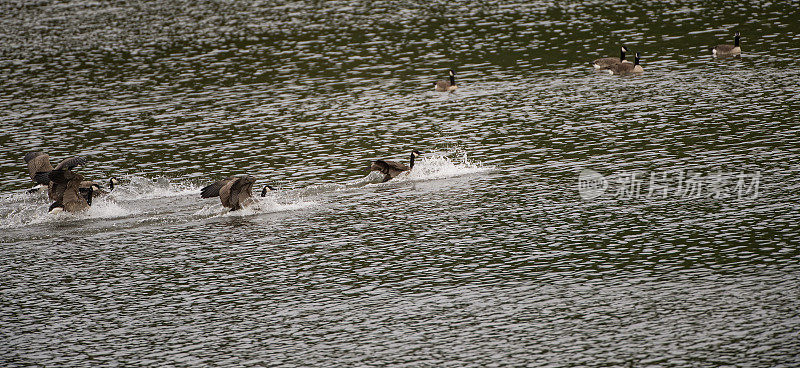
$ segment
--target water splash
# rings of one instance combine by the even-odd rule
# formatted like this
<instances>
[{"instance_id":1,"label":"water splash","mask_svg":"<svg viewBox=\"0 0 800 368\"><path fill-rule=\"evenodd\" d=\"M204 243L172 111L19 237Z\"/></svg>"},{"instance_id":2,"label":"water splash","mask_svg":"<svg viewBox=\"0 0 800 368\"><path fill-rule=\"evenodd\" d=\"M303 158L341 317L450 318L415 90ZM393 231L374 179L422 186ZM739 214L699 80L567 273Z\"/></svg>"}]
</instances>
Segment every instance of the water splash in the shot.
<instances>
[{"instance_id":1,"label":"water splash","mask_svg":"<svg viewBox=\"0 0 800 368\"><path fill-rule=\"evenodd\" d=\"M94 219L111 219L124 217L136 214L136 211L121 205L109 198L104 198L100 199L95 199L93 205L86 211L71 213L66 212L54 213L48 212L49 203L26 203L20 206L8 209L8 212L0 216L0 229L14 228L38 224L56 222L65 222L77 220Z\"/></svg>"},{"instance_id":2,"label":"water splash","mask_svg":"<svg viewBox=\"0 0 800 368\"><path fill-rule=\"evenodd\" d=\"M149 178L142 176L131 176L118 185L116 189L110 193L112 197L118 200L127 201L188 195L199 193L200 188L195 184L187 182L175 182L171 179L164 177Z\"/></svg>"},{"instance_id":3,"label":"water splash","mask_svg":"<svg viewBox=\"0 0 800 368\"><path fill-rule=\"evenodd\" d=\"M392 182L407 181L416 181L435 180L474 174L478 173L489 172L496 169L496 166L486 165L469 159L466 152L460 152L454 152L441 154L437 153L424 157L416 163L413 169L402 173L393 179ZM454 159L447 157L452 154L459 155ZM378 183L382 180L383 176L378 174ZM376 173L374 171L371 175Z\"/></svg>"}]
</instances>

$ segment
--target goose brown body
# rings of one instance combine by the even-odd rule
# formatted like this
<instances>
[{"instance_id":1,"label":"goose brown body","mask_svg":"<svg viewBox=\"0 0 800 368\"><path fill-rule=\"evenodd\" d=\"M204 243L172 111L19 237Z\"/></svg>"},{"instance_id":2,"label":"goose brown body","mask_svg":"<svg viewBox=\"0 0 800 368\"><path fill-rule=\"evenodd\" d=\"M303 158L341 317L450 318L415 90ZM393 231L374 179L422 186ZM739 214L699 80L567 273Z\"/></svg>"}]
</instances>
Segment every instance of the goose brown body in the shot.
<instances>
[{"instance_id":1,"label":"goose brown body","mask_svg":"<svg viewBox=\"0 0 800 368\"><path fill-rule=\"evenodd\" d=\"M376 160L371 163L370 171L378 171L384 174L382 182L386 182L398 176L400 173L411 170L414 166L415 158L421 154L417 151L412 151L410 158L409 165L406 165L395 161L383 160Z\"/></svg>"},{"instance_id":2,"label":"goose brown body","mask_svg":"<svg viewBox=\"0 0 800 368\"><path fill-rule=\"evenodd\" d=\"M741 54L740 39L740 33L736 31L734 45L726 44L716 45L712 50L712 54L716 56L731 56Z\"/></svg>"},{"instance_id":3,"label":"goose brown body","mask_svg":"<svg viewBox=\"0 0 800 368\"><path fill-rule=\"evenodd\" d=\"M233 176L216 182L201 189L201 198L220 197L221 202L224 207L228 208L232 211L239 210L253 202L252 197L252 187L256 180L252 176L247 175Z\"/></svg>"},{"instance_id":4,"label":"goose brown body","mask_svg":"<svg viewBox=\"0 0 800 368\"><path fill-rule=\"evenodd\" d=\"M593 61L593 65L595 69L607 69L617 64L624 63L631 63L627 61L626 62L625 57L627 50L626 46L621 46L620 57L618 58L613 57L609 57L597 59Z\"/></svg>"},{"instance_id":5,"label":"goose brown body","mask_svg":"<svg viewBox=\"0 0 800 368\"><path fill-rule=\"evenodd\" d=\"M612 66L607 69L610 74L624 75L629 74L639 74L643 73L643 69L639 63L640 59L639 53L637 52L635 57L635 61L633 64L629 63L622 63L616 64Z\"/></svg>"}]
</instances>

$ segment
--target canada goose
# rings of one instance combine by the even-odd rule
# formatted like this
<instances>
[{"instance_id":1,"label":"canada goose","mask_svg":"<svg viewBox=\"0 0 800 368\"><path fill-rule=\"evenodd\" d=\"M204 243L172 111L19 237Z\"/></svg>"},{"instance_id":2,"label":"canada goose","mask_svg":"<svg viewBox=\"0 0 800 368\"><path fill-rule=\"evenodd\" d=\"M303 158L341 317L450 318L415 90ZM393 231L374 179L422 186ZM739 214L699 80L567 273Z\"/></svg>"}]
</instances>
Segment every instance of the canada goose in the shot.
<instances>
[{"instance_id":1,"label":"canada goose","mask_svg":"<svg viewBox=\"0 0 800 368\"><path fill-rule=\"evenodd\" d=\"M38 185L27 192L31 193L36 192L47 187L49 193L49 197L54 200L53 183L50 178L50 173L55 170L71 170L75 167L86 163L86 159L82 157L73 157L62 160L54 169L50 162L50 157L45 153L40 151L38 152L30 152L23 157L27 164L30 177Z\"/></svg>"},{"instance_id":2,"label":"canada goose","mask_svg":"<svg viewBox=\"0 0 800 368\"><path fill-rule=\"evenodd\" d=\"M714 46L711 53L715 56L724 56L737 55L741 53L740 42L740 33L737 31L735 34L735 40L734 45L724 44Z\"/></svg>"},{"instance_id":3,"label":"canada goose","mask_svg":"<svg viewBox=\"0 0 800 368\"><path fill-rule=\"evenodd\" d=\"M83 176L77 173L72 172L70 168L58 168L50 172L48 176L53 184L52 192L54 201L48 210L52 213L57 213L62 211L71 212L75 212L87 210L92 202L92 194L93 188L90 186L84 196L80 191L79 186L83 180Z\"/></svg>"},{"instance_id":4,"label":"canada goose","mask_svg":"<svg viewBox=\"0 0 800 368\"><path fill-rule=\"evenodd\" d=\"M201 198L219 197L223 206L230 209L230 211L236 211L253 202L252 197L252 188L255 181L254 177L247 175L241 175L230 177L216 182L201 189Z\"/></svg>"},{"instance_id":5,"label":"canada goose","mask_svg":"<svg viewBox=\"0 0 800 368\"><path fill-rule=\"evenodd\" d=\"M597 59L593 61L593 65L595 69L607 69L614 65L621 63L631 63L625 60L626 51L628 51L626 47L622 44L619 58L609 57Z\"/></svg>"},{"instance_id":6,"label":"canada goose","mask_svg":"<svg viewBox=\"0 0 800 368\"><path fill-rule=\"evenodd\" d=\"M612 66L607 69L610 74L616 74L620 75L627 74L639 74L643 73L643 69L639 63L640 61L640 55L638 51L635 55L635 61L633 64L629 63L619 63Z\"/></svg>"},{"instance_id":7,"label":"canada goose","mask_svg":"<svg viewBox=\"0 0 800 368\"><path fill-rule=\"evenodd\" d=\"M261 197L266 197L267 192L269 191L273 191L275 190L272 186L268 185L265 185L261 192Z\"/></svg>"},{"instance_id":8,"label":"canada goose","mask_svg":"<svg viewBox=\"0 0 800 368\"><path fill-rule=\"evenodd\" d=\"M445 80L440 80L434 83L435 91L440 92L451 92L455 91L458 87L455 81L455 73L451 68L449 71L449 81Z\"/></svg>"},{"instance_id":9,"label":"canada goose","mask_svg":"<svg viewBox=\"0 0 800 368\"><path fill-rule=\"evenodd\" d=\"M382 182L386 182L397 176L402 172L413 169L416 157L422 154L415 150L411 152L409 166L394 161L380 160L373 161L370 167L370 171L379 171L385 175Z\"/></svg>"}]
</instances>

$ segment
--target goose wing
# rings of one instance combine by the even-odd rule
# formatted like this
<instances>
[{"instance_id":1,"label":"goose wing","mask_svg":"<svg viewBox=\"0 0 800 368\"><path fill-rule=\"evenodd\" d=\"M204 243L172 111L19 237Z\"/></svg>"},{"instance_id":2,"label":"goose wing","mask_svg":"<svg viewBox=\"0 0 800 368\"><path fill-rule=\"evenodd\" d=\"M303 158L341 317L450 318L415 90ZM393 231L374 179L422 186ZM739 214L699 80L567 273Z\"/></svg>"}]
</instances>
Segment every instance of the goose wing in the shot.
<instances>
[{"instance_id":1,"label":"goose wing","mask_svg":"<svg viewBox=\"0 0 800 368\"><path fill-rule=\"evenodd\" d=\"M226 199L222 202L225 206L235 210L241 209L243 205L246 205L247 200L252 197L252 187L255 181L254 177L247 175L238 177L221 189L221 200L224 196Z\"/></svg>"},{"instance_id":2,"label":"goose wing","mask_svg":"<svg viewBox=\"0 0 800 368\"><path fill-rule=\"evenodd\" d=\"M210 198L220 196L220 190L229 182L235 179L235 177L231 177L224 179L220 180L201 189L201 198Z\"/></svg>"},{"instance_id":3,"label":"goose wing","mask_svg":"<svg viewBox=\"0 0 800 368\"><path fill-rule=\"evenodd\" d=\"M86 164L87 160L82 157L77 156L75 157L71 157L63 160L56 166L55 170L63 170L61 169L71 170L78 166Z\"/></svg>"},{"instance_id":4,"label":"goose wing","mask_svg":"<svg viewBox=\"0 0 800 368\"><path fill-rule=\"evenodd\" d=\"M384 161L390 170L405 171L410 170L409 166L406 165L395 161Z\"/></svg>"},{"instance_id":5,"label":"goose wing","mask_svg":"<svg viewBox=\"0 0 800 368\"><path fill-rule=\"evenodd\" d=\"M61 169L56 169L51 171L48 176L51 181L56 184L65 184L79 176L78 174L73 172L69 170ZM81 179L82 182L82 176Z\"/></svg>"},{"instance_id":6,"label":"goose wing","mask_svg":"<svg viewBox=\"0 0 800 368\"><path fill-rule=\"evenodd\" d=\"M43 155L47 156L48 155L41 151L36 151L38 152L31 152L27 153L24 157L24 161L27 163L28 163L35 158Z\"/></svg>"},{"instance_id":7,"label":"goose wing","mask_svg":"<svg viewBox=\"0 0 800 368\"><path fill-rule=\"evenodd\" d=\"M24 159L28 166L28 171L32 180L38 184L49 184L49 179L46 174L53 170L53 168L50 162L50 156L42 152L31 152L25 155Z\"/></svg>"},{"instance_id":8,"label":"goose wing","mask_svg":"<svg viewBox=\"0 0 800 368\"><path fill-rule=\"evenodd\" d=\"M246 179L243 177L234 177L226 183L219 191L219 195L223 206L235 210L240 208L239 203L239 195L242 189L245 184Z\"/></svg>"},{"instance_id":9,"label":"goose wing","mask_svg":"<svg viewBox=\"0 0 800 368\"><path fill-rule=\"evenodd\" d=\"M379 171L385 175L382 182L385 182L395 177L404 171L410 170L410 168L404 164L393 161L383 160L377 160L372 163L371 170L374 171Z\"/></svg>"}]
</instances>

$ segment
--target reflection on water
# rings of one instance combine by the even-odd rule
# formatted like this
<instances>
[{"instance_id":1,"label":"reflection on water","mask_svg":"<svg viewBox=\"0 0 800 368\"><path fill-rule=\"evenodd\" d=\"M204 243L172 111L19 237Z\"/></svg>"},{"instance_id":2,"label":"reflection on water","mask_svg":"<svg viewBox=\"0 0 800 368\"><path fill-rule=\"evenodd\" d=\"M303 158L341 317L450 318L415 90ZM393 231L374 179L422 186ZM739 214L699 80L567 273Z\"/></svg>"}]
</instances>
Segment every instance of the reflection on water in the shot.
<instances>
[{"instance_id":1,"label":"reflection on water","mask_svg":"<svg viewBox=\"0 0 800 368\"><path fill-rule=\"evenodd\" d=\"M798 24L792 2L709 3L705 2L470 3L169 1L124 3L31 1L0 3L0 240L2 361L8 365L241 365L666 366L797 366L798 212L798 84ZM702 173L761 172L760 194L753 198L627 198L611 195L583 201L576 186L580 172L590 169L613 180L621 172L653 173L679 169ZM80 154L91 161L80 173L96 181L120 176L122 184L85 214L48 215L45 194L24 194L31 185L21 157L32 150L45 150L55 161ZM217 200L200 200L198 188L225 176L245 173L279 189L240 213L226 212ZM621 77L595 73L590 61L617 53L620 43L642 54L643 76ZM386 183L365 170L374 159L405 161L414 148L424 154L413 172ZM710 46L731 42L734 31L741 31L743 54L737 58L712 58ZM460 87L456 93L436 93L431 84L455 68Z\"/></svg>"}]
</instances>

